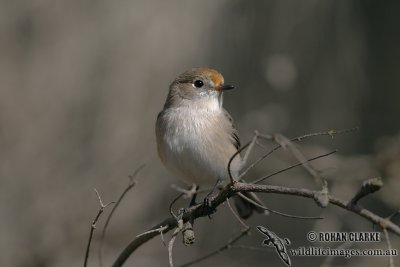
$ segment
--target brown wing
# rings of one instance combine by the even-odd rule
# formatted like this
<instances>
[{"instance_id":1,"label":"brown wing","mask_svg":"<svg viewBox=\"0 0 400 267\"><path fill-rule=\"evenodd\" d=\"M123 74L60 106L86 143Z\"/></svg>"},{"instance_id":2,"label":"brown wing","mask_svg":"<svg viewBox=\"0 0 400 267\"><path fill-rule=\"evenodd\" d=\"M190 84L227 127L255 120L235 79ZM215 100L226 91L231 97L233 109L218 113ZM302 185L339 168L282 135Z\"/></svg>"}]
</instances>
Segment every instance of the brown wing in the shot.
<instances>
[{"instance_id":1,"label":"brown wing","mask_svg":"<svg viewBox=\"0 0 400 267\"><path fill-rule=\"evenodd\" d=\"M231 135L232 139L232 144L237 148L235 149L239 149L241 145L238 133L238 131L237 131L232 118L228 112L224 109L224 114L226 117L230 122L232 126L232 131Z\"/></svg>"}]
</instances>

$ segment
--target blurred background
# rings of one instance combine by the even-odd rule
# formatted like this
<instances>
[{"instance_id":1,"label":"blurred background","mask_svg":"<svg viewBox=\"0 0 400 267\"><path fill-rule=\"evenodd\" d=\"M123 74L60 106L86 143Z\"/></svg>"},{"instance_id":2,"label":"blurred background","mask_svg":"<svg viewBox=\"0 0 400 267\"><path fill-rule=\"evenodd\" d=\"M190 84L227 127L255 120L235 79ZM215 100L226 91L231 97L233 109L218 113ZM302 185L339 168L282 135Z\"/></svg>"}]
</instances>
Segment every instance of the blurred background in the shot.
<instances>
[{"instance_id":1,"label":"blurred background","mask_svg":"<svg viewBox=\"0 0 400 267\"><path fill-rule=\"evenodd\" d=\"M139 183L125 198L111 221L104 247L104 264L108 267L131 239L168 216L168 205L177 194L169 185L178 182L163 167L156 154L154 130L156 116L163 106L170 82L179 74L192 67L208 66L218 70L238 89L225 94L224 106L235 119L243 143L250 139L255 129L265 133L278 132L290 137L318 131L359 127L359 131L331 138L321 137L306 140L298 146L308 158L338 148L339 153L312 163L328 181L332 193L346 200L352 198L364 179L381 176L384 182L382 190L360 202L382 216L388 216L400 207L400 64L400 1L297 1L281 0L255 1L151 1L1 0L0 8L0 266L82 266L91 222L99 207L93 188L98 188L104 202L115 200L129 182L128 177L141 163L147 165L137 178ZM372 231L372 225L363 219L332 206L322 210L311 200L290 196L265 195L264 199L270 208L295 215L326 217L319 221L305 221L275 216L255 216L248 221L251 226L262 225L293 242L290 248L312 245L336 248L338 243L309 243L306 239L307 231ZM192 247L184 247L178 239L174 252L175 261L178 265L218 248L239 231L240 227L226 206L221 206L212 219L202 218L195 225L197 241ZM275 252L232 249L197 265L204 266L284 266ZM385 257L336 258L328 260L323 257L292 257L293 266L329 266L357 266L387 266L389 258ZM168 254L159 237L155 238L132 255L126 266L167 266ZM272 178L267 183L319 189L301 167ZM291 154L280 150L249 174L249 180L296 162ZM259 247L263 239L253 228L253 234L238 243ZM376 243L349 244L349 248L386 248L386 241ZM90 266L97 266L98 230L94 238ZM400 238L391 234L393 247L400 248ZM185 201L180 201L176 208L188 205ZM99 230L106 217L99 220ZM394 262L400 265L399 256Z\"/></svg>"}]
</instances>

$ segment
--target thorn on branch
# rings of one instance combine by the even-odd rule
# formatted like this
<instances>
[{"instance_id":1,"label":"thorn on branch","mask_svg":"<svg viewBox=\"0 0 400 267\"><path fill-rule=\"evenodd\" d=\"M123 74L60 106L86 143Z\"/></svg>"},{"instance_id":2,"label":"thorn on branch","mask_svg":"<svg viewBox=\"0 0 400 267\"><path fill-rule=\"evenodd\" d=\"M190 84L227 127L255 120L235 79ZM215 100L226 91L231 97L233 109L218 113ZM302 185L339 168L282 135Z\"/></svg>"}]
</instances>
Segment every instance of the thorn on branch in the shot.
<instances>
[{"instance_id":1,"label":"thorn on branch","mask_svg":"<svg viewBox=\"0 0 400 267\"><path fill-rule=\"evenodd\" d=\"M362 198L379 190L383 185L383 183L380 177L376 177L378 178L372 178L365 181L363 183L361 187L354 197L352 199L350 202L350 205L356 205L358 201Z\"/></svg>"}]
</instances>

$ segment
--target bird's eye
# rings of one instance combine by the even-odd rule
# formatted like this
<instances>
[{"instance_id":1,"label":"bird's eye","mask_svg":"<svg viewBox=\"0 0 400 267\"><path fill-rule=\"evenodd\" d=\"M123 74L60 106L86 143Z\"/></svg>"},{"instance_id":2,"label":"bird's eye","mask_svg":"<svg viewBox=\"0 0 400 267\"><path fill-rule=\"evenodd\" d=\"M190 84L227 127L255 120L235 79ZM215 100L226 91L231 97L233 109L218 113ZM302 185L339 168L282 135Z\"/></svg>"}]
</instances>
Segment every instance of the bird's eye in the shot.
<instances>
[{"instance_id":1,"label":"bird's eye","mask_svg":"<svg viewBox=\"0 0 400 267\"><path fill-rule=\"evenodd\" d=\"M195 80L197 81L194 81L193 85L197 88L199 88L203 87L204 83L204 82L200 80Z\"/></svg>"}]
</instances>

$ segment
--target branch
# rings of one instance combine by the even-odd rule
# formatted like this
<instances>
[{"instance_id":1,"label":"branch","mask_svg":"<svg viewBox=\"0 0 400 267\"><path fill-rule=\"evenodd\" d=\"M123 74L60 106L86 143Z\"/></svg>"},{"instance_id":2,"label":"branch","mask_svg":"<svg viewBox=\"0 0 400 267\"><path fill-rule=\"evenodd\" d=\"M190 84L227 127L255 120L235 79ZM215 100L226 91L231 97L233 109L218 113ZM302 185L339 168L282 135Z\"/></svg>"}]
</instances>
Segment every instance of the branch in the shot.
<instances>
[{"instance_id":1,"label":"branch","mask_svg":"<svg viewBox=\"0 0 400 267\"><path fill-rule=\"evenodd\" d=\"M325 157L329 156L337 152L337 150L335 150L321 155L308 159L305 160L305 161L297 163L280 170L274 172L270 174L257 179L251 182L252 183L257 184L267 179L276 175L287 171L291 169L296 167L301 166L307 162L309 162Z\"/></svg>"},{"instance_id":2,"label":"branch","mask_svg":"<svg viewBox=\"0 0 400 267\"><path fill-rule=\"evenodd\" d=\"M392 250L392 246L390 240L388 232L386 228L383 228L383 230L385 237L387 245L389 250ZM389 267L393 267L395 266L394 263L393 255L390 252L389 257Z\"/></svg>"},{"instance_id":3,"label":"branch","mask_svg":"<svg viewBox=\"0 0 400 267\"><path fill-rule=\"evenodd\" d=\"M225 245L214 251L199 258L184 264L178 267L187 267L205 260L219 253L223 252L223 251L231 248L233 244L234 244L249 233L250 229L249 227L245 229L239 234L239 235L232 239L228 241Z\"/></svg>"},{"instance_id":4,"label":"branch","mask_svg":"<svg viewBox=\"0 0 400 267\"><path fill-rule=\"evenodd\" d=\"M169 262L169 266L172 267L174 266L173 263L172 253L173 247L176 237L178 234L183 228L183 224L181 219L179 219L177 223L178 223L178 225L174 231L172 236L168 245L168 250Z\"/></svg>"},{"instance_id":5,"label":"branch","mask_svg":"<svg viewBox=\"0 0 400 267\"><path fill-rule=\"evenodd\" d=\"M215 197L211 197L208 206L203 203L195 205L187 209L182 218L184 224L190 219L194 220L200 217L204 217L212 214L218 206L225 202L230 197L239 192L253 192L268 193L299 196L316 200L315 199L319 191L312 190L271 185L249 184L247 183L235 182L224 187ZM339 207L345 209L354 213L381 227L386 229L400 236L400 227L389 220L389 219L381 217L372 212L357 205L349 205L350 202L344 201L328 194L328 199L330 203ZM118 257L112 266L117 267L122 266L131 254L139 247L154 237L158 235L160 231L150 231L164 227L163 234L178 226L177 225L177 221L175 217L171 217L166 219L149 230L150 233L136 238L126 247Z\"/></svg>"},{"instance_id":6,"label":"branch","mask_svg":"<svg viewBox=\"0 0 400 267\"><path fill-rule=\"evenodd\" d=\"M98 198L100 204L100 208L96 216L91 225L91 227L88 242L85 255L84 262L84 266L86 267L88 261L91 243L93 236L94 231L96 228L96 224L98 221L105 208L110 205L115 203L116 202L111 202L109 203L104 205L100 196L97 190L95 188L94 190Z\"/></svg>"},{"instance_id":7,"label":"branch","mask_svg":"<svg viewBox=\"0 0 400 267\"><path fill-rule=\"evenodd\" d=\"M316 191L307 189L292 188L272 185L264 185L241 183L237 183L232 186L233 188L233 192L253 192L274 193L288 195L294 195L314 199L316 194L320 191ZM389 220L389 219L381 217L370 211L357 205L349 205L350 202L344 201L338 198L331 195L328 195L329 202L332 204L352 212L378 225L383 228L385 228L400 236L400 227Z\"/></svg>"},{"instance_id":8,"label":"branch","mask_svg":"<svg viewBox=\"0 0 400 267\"><path fill-rule=\"evenodd\" d=\"M350 202L351 205L354 205L362 198L379 190L383 185L382 181L380 177L376 177L378 178L372 178L365 181L363 183L361 187L357 193Z\"/></svg>"},{"instance_id":9,"label":"branch","mask_svg":"<svg viewBox=\"0 0 400 267\"><path fill-rule=\"evenodd\" d=\"M116 202L107 218L101 233L100 242L98 253L99 264L100 266L101 267L103 266L103 262L102 255L104 242L107 228L112 217L115 211L125 196L136 184L136 180L134 179L139 172L145 167L145 164L142 164L135 170L133 174L128 176L129 180L130 180L128 185L121 194L117 201Z\"/></svg>"},{"instance_id":10,"label":"branch","mask_svg":"<svg viewBox=\"0 0 400 267\"><path fill-rule=\"evenodd\" d=\"M257 141L257 138L261 138L266 140L273 141L279 144L273 148L267 153L263 155L256 160L249 166L240 174L239 179L246 175L249 170L253 168L259 163L270 155L277 150L285 146L282 142L277 142L276 135L261 134L256 131L255 134L254 139L243 146L232 156L228 164L228 172L232 183L233 180L230 169L231 164L233 160L238 154L245 149L255 140ZM312 137L321 136L330 136L332 139L335 135L342 134L352 132L358 130L358 127L344 130L330 130L326 131L307 134L290 139L286 139L291 142L299 142Z\"/></svg>"}]
</instances>

